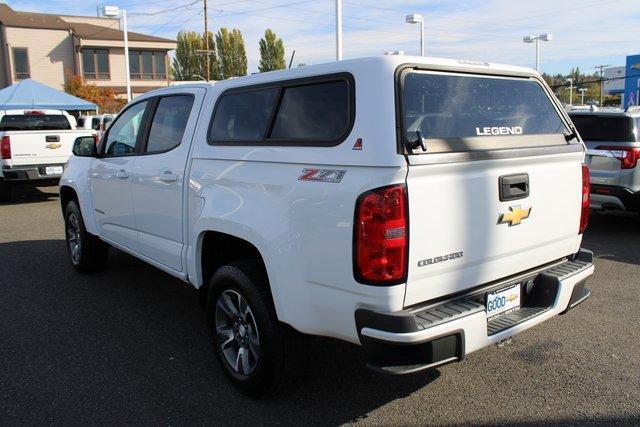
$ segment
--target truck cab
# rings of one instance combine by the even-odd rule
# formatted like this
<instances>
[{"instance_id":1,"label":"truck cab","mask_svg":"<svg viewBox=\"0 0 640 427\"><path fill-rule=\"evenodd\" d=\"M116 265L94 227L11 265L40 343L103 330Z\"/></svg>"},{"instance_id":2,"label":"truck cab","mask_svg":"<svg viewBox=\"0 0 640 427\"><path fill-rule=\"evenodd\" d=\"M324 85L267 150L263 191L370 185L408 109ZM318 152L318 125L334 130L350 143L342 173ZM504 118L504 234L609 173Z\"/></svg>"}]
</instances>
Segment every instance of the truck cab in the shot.
<instances>
[{"instance_id":1,"label":"truck cab","mask_svg":"<svg viewBox=\"0 0 640 427\"><path fill-rule=\"evenodd\" d=\"M207 314L214 353L227 377L244 392L257 397L276 390L290 365L285 362L298 351L295 338L299 333L336 338L361 346L369 368L390 374L415 373L464 359L467 354L503 340L577 306L590 295L585 283L593 271L592 254L580 246L589 215L589 172L584 162L585 148L564 110L537 71L514 66L424 57L375 57L336 62L254 75L214 83L175 86L139 96L122 111L96 145L80 137L59 186L69 257L74 269L85 273L106 267L109 247L116 247L196 287Z\"/></svg>"}]
</instances>

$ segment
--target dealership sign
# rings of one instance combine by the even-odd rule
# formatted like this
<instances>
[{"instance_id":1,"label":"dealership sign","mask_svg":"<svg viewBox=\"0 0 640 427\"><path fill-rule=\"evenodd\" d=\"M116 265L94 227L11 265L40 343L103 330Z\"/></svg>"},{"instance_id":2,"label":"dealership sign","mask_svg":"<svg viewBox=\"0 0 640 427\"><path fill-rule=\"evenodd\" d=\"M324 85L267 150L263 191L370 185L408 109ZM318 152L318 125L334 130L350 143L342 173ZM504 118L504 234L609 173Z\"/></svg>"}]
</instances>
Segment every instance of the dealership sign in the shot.
<instances>
[{"instance_id":1,"label":"dealership sign","mask_svg":"<svg viewBox=\"0 0 640 427\"><path fill-rule=\"evenodd\" d=\"M626 65L626 73L624 99L624 107L639 105L640 89L640 55L634 55L632 56L627 56Z\"/></svg>"}]
</instances>

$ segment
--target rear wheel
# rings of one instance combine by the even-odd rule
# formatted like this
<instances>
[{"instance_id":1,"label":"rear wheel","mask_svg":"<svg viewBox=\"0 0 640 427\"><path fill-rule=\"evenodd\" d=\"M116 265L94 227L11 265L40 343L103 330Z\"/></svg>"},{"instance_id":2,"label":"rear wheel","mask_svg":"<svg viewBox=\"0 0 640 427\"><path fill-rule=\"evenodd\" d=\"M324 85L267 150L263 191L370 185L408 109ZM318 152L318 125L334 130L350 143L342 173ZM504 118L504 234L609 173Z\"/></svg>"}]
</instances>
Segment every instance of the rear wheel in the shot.
<instances>
[{"instance_id":1,"label":"rear wheel","mask_svg":"<svg viewBox=\"0 0 640 427\"><path fill-rule=\"evenodd\" d=\"M2 179L0 179L0 201L5 202L11 201L12 200L13 192L12 184Z\"/></svg>"},{"instance_id":2,"label":"rear wheel","mask_svg":"<svg viewBox=\"0 0 640 427\"><path fill-rule=\"evenodd\" d=\"M267 277L256 264L248 262L229 264L219 269L211 279L207 310L216 357L224 372L234 385L247 395L254 397L259 397L275 392L281 385L285 377L286 363L286 356L289 351L291 337L289 332L277 319L269 291Z\"/></svg>"},{"instance_id":3,"label":"rear wheel","mask_svg":"<svg viewBox=\"0 0 640 427\"><path fill-rule=\"evenodd\" d=\"M84 273L98 271L105 267L108 255L108 245L95 236L86 231L82 216L79 208L75 201L70 201L65 208L65 229L67 250L72 266L78 271Z\"/></svg>"}]
</instances>

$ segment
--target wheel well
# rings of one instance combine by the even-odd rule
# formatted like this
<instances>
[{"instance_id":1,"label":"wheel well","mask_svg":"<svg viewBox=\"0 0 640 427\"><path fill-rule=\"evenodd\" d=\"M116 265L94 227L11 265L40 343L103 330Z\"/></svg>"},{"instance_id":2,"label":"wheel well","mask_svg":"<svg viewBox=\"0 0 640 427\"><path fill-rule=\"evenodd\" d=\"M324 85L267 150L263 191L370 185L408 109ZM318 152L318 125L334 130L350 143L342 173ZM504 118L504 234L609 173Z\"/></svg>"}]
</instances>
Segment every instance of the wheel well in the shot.
<instances>
[{"instance_id":1,"label":"wheel well","mask_svg":"<svg viewBox=\"0 0 640 427\"><path fill-rule=\"evenodd\" d=\"M206 302L210 280L213 275L220 267L234 262L241 261L252 260L257 261L264 272L266 278L266 269L263 258L258 249L251 243L241 238L227 234L213 231L207 231L203 237L202 243L201 258L202 277L203 281L200 290L200 299L203 309L206 308Z\"/></svg>"},{"instance_id":2,"label":"wheel well","mask_svg":"<svg viewBox=\"0 0 640 427\"><path fill-rule=\"evenodd\" d=\"M64 214L65 209L67 205L70 201L78 201L78 198L76 193L75 190L70 187L66 186L62 186L60 189L60 202L63 213Z\"/></svg>"}]
</instances>

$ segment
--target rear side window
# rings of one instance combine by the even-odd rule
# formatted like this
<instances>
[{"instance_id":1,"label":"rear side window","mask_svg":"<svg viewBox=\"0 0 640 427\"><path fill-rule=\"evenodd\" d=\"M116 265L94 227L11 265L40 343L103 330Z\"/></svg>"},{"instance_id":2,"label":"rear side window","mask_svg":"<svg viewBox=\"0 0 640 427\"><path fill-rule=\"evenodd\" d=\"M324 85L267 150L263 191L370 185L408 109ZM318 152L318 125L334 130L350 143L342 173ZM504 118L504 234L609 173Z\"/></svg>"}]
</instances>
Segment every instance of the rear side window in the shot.
<instances>
[{"instance_id":1,"label":"rear side window","mask_svg":"<svg viewBox=\"0 0 640 427\"><path fill-rule=\"evenodd\" d=\"M221 98L216 109L210 133L210 139L217 141L244 141L259 140L264 138L274 106L277 92L276 88L225 94Z\"/></svg>"},{"instance_id":2,"label":"rear side window","mask_svg":"<svg viewBox=\"0 0 640 427\"><path fill-rule=\"evenodd\" d=\"M576 114L571 116L572 120L579 132L582 138L586 141L630 142L635 140L633 132L633 123L631 119L627 117L610 117L599 115L580 115Z\"/></svg>"},{"instance_id":3,"label":"rear side window","mask_svg":"<svg viewBox=\"0 0 640 427\"><path fill-rule=\"evenodd\" d=\"M405 75L402 88L402 108L404 135L407 140L415 140L419 130L425 139L458 139L474 137L491 137L525 135L548 135L565 133L567 130L556 109L541 85L534 80L411 72ZM483 149L495 148L490 139L476 147ZM453 144L448 151L464 151L464 144L457 148Z\"/></svg>"},{"instance_id":4,"label":"rear side window","mask_svg":"<svg viewBox=\"0 0 640 427\"><path fill-rule=\"evenodd\" d=\"M149 134L146 152L150 152L167 151L177 146L181 143L194 100L192 95L180 95L160 98L154 115Z\"/></svg>"},{"instance_id":5,"label":"rear side window","mask_svg":"<svg viewBox=\"0 0 640 427\"><path fill-rule=\"evenodd\" d=\"M0 121L0 131L18 131L22 130L26 131L39 130L71 130L71 125L69 119L63 115L32 114L28 115L4 115Z\"/></svg>"},{"instance_id":6,"label":"rear side window","mask_svg":"<svg viewBox=\"0 0 640 427\"><path fill-rule=\"evenodd\" d=\"M209 134L209 143L214 144L335 146L344 140L353 124L355 112L354 101L355 97L353 80L350 75L340 74L307 79L278 82L267 88L245 88L240 92L231 91L222 95L215 110Z\"/></svg>"},{"instance_id":7,"label":"rear side window","mask_svg":"<svg viewBox=\"0 0 640 427\"><path fill-rule=\"evenodd\" d=\"M347 129L349 123L348 102L348 85L346 81L333 82L302 86L285 88L282 99L271 135L271 139L280 140L319 140L332 141L338 139Z\"/></svg>"}]
</instances>

